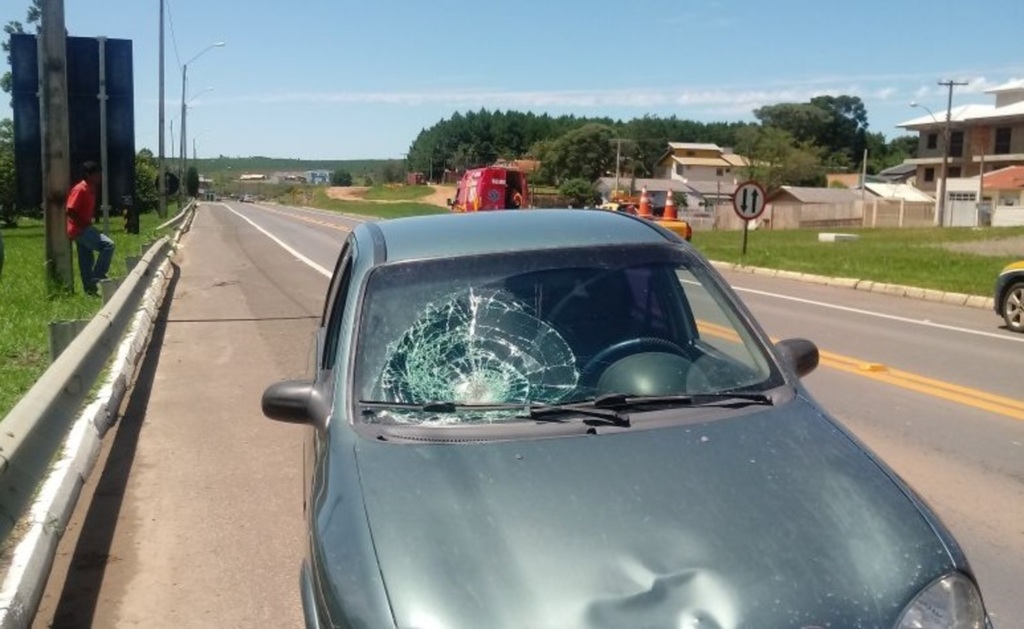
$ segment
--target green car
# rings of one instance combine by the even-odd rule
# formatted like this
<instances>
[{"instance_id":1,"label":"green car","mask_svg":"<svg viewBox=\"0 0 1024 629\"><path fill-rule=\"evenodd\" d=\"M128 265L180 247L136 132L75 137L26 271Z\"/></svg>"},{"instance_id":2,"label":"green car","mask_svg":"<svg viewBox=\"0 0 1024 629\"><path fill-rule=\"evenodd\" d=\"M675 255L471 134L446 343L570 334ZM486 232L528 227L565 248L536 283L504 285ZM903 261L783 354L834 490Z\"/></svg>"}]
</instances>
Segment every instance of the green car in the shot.
<instances>
[{"instance_id":1,"label":"green car","mask_svg":"<svg viewBox=\"0 0 1024 629\"><path fill-rule=\"evenodd\" d=\"M818 365L818 349L807 339L772 342L723 279L688 242L651 221L603 210L539 210L440 215L361 224L351 232L338 258L316 340L316 371L309 380L278 382L263 392L263 412L270 418L309 426L305 464L308 553L298 583L307 627L512 628L800 627L981 628L989 623L969 562L947 529L902 480L812 399L799 380Z\"/></svg>"},{"instance_id":2,"label":"green car","mask_svg":"<svg viewBox=\"0 0 1024 629\"><path fill-rule=\"evenodd\" d=\"M1024 261L1018 261L1007 266L1001 271L997 279L994 294L994 304L996 313L1003 317L1009 330L1020 333L1024 333Z\"/></svg>"}]
</instances>

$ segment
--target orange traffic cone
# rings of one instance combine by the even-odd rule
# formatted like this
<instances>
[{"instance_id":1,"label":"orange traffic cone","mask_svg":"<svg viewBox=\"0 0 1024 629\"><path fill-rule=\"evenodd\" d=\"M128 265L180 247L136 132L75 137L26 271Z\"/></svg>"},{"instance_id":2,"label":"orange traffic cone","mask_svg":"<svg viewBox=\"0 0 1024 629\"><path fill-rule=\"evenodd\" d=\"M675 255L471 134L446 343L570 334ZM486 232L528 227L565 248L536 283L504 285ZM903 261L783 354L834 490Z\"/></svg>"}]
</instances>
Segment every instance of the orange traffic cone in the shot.
<instances>
[{"instance_id":1,"label":"orange traffic cone","mask_svg":"<svg viewBox=\"0 0 1024 629\"><path fill-rule=\"evenodd\" d=\"M651 209L650 202L646 188L647 187L642 188L639 206L637 214L639 217L648 218L654 217Z\"/></svg>"},{"instance_id":2,"label":"orange traffic cone","mask_svg":"<svg viewBox=\"0 0 1024 629\"><path fill-rule=\"evenodd\" d=\"M668 220L678 220L678 214L676 204L674 198L674 194L672 190L667 190L667 196L666 203L663 214L663 219Z\"/></svg>"}]
</instances>

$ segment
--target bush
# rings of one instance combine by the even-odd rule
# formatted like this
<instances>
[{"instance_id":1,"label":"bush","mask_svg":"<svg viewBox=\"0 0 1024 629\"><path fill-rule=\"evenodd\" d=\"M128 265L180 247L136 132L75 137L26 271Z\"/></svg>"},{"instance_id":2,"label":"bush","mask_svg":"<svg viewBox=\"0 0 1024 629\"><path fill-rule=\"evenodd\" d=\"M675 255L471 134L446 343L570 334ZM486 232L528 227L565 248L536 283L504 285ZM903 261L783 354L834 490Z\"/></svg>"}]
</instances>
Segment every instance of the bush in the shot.
<instances>
[{"instance_id":1,"label":"bush","mask_svg":"<svg viewBox=\"0 0 1024 629\"><path fill-rule=\"evenodd\" d=\"M600 196L595 187L591 182L584 179L575 178L564 181L559 187L559 193L563 196L568 198L574 207L586 207L595 205L600 201Z\"/></svg>"}]
</instances>

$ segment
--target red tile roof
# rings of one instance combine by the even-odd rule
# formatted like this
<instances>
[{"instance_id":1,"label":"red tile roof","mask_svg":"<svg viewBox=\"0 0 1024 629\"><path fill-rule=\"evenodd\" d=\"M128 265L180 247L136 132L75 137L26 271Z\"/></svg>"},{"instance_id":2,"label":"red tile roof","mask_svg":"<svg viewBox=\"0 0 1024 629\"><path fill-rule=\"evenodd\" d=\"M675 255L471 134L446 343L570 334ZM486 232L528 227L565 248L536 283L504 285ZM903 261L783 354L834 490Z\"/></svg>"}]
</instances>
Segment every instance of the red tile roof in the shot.
<instances>
[{"instance_id":1,"label":"red tile roof","mask_svg":"<svg viewBox=\"0 0 1024 629\"><path fill-rule=\"evenodd\" d=\"M990 189L1019 189L1024 188L1024 166L1012 166L985 174L983 183L985 188Z\"/></svg>"}]
</instances>

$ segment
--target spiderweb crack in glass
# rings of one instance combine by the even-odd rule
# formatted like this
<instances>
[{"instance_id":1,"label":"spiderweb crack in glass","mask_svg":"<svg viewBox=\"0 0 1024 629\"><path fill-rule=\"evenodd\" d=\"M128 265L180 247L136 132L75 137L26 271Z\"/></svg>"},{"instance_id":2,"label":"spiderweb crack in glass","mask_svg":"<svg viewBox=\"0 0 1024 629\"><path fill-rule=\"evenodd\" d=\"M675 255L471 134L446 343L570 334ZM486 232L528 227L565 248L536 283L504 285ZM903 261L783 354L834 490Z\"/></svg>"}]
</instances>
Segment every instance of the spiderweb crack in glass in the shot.
<instances>
[{"instance_id":1,"label":"spiderweb crack in glass","mask_svg":"<svg viewBox=\"0 0 1024 629\"><path fill-rule=\"evenodd\" d=\"M573 352L559 332L533 314L528 307L505 291L473 289L439 302L428 304L413 325L395 342L388 347L387 358L379 380L379 388L385 400L417 404L440 401L469 404L556 402L575 389L579 377ZM409 416L408 421L423 423L422 417ZM387 413L406 416L419 414ZM508 417L509 412L498 412L502 416Z\"/></svg>"}]
</instances>

